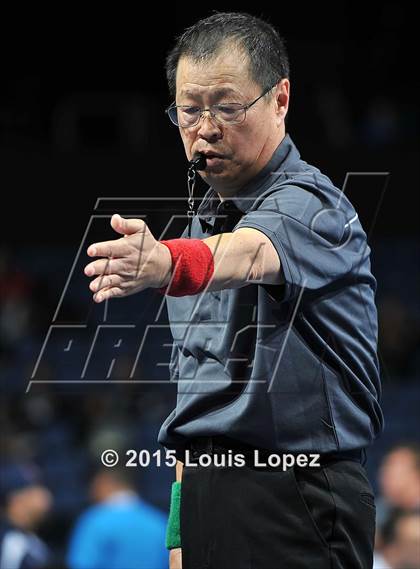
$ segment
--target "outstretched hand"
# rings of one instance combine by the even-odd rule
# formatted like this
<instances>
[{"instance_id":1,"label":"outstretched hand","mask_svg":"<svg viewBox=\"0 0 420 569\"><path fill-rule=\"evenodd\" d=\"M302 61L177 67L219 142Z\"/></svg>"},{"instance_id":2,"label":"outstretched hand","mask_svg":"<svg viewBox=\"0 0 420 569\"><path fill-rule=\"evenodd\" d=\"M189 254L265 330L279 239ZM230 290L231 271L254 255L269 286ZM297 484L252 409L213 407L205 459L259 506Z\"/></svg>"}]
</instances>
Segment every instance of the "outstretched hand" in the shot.
<instances>
[{"instance_id":1,"label":"outstretched hand","mask_svg":"<svg viewBox=\"0 0 420 569\"><path fill-rule=\"evenodd\" d=\"M85 267L84 272L89 277L97 276L89 285L90 290L94 293L93 300L98 303L113 297L121 297L136 293L150 287L157 288L165 286L169 281L172 262L170 253L167 247L155 239L145 222L139 219L126 219L115 213L111 219L111 227L123 237L111 241L107 241L90 245L87 251L89 257L102 257L90 263Z\"/></svg>"}]
</instances>

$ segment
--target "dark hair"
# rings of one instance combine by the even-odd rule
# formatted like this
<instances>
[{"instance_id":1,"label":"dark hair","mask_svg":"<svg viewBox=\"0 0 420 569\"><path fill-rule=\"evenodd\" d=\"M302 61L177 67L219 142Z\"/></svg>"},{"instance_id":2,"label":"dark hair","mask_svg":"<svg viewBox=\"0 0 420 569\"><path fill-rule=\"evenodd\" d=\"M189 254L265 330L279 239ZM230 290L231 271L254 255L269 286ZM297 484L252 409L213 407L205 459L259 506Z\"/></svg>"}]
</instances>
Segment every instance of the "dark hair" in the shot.
<instances>
[{"instance_id":1,"label":"dark hair","mask_svg":"<svg viewBox=\"0 0 420 569\"><path fill-rule=\"evenodd\" d=\"M192 26L186 29L183 34L178 37L175 45L168 55L166 62L166 74L171 95L175 97L176 87L176 74L178 63L181 57L186 56L197 62L206 60L216 56L225 43L232 41L245 51L249 58L249 67L251 78L264 90L269 88L281 79L289 77L289 63L284 41L272 25L259 18L246 13L225 13L221 12L212 15L197 22Z\"/></svg>"},{"instance_id":2,"label":"dark hair","mask_svg":"<svg viewBox=\"0 0 420 569\"><path fill-rule=\"evenodd\" d=\"M416 441L408 440L404 440L395 445L388 451L388 455L396 451L405 450L409 451L412 455L414 459L416 469L420 471L420 444Z\"/></svg>"},{"instance_id":3,"label":"dark hair","mask_svg":"<svg viewBox=\"0 0 420 569\"><path fill-rule=\"evenodd\" d=\"M420 517L420 509L416 508L408 510L400 509L396 508L396 509L391 510L382 526L380 530L380 534L383 541L384 545L388 545L394 542L396 538L396 533L399 522L405 519L412 517Z\"/></svg>"}]
</instances>

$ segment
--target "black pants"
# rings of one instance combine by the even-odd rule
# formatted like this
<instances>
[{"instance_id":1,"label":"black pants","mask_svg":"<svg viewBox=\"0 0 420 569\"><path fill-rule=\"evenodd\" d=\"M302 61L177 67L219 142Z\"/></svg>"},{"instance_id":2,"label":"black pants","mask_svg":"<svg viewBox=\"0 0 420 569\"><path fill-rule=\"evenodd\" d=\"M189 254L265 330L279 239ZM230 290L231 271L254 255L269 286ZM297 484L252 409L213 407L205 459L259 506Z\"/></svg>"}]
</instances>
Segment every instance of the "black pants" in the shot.
<instances>
[{"instance_id":1,"label":"black pants","mask_svg":"<svg viewBox=\"0 0 420 569\"><path fill-rule=\"evenodd\" d=\"M283 472L280 468L261 468L251 464L244 466L185 466L183 472L181 501L181 532L183 569L370 569L372 564L375 523L375 508L372 490L362 465L356 461L338 460L317 468L292 467Z\"/></svg>"}]
</instances>

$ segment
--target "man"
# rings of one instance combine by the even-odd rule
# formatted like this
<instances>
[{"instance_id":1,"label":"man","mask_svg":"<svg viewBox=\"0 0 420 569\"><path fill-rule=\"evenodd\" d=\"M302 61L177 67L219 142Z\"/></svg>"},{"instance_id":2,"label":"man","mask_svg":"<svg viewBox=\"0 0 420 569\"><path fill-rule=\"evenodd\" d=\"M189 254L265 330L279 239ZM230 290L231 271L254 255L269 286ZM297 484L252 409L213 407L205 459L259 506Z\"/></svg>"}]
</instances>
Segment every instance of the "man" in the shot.
<instances>
[{"instance_id":1,"label":"man","mask_svg":"<svg viewBox=\"0 0 420 569\"><path fill-rule=\"evenodd\" d=\"M409 530L417 523L417 544L418 554L420 554L420 526L417 521L420 507L420 446L414 442L407 441L399 444L390 449L381 462L379 473L379 497L377 501L377 533L376 540L377 556L381 553L391 560L396 559L397 554L409 554L410 548L406 547L403 539L398 539L400 527L402 531ZM402 512L412 512L413 516L403 517L400 524L400 520ZM386 567L385 561L377 561L375 567ZM417 511L417 519L414 514Z\"/></svg>"},{"instance_id":2,"label":"man","mask_svg":"<svg viewBox=\"0 0 420 569\"><path fill-rule=\"evenodd\" d=\"M414 442L400 443L394 447L385 455L380 466L379 475L379 480L381 495L381 508L386 516L393 508L410 509L420 508L420 445Z\"/></svg>"},{"instance_id":3,"label":"man","mask_svg":"<svg viewBox=\"0 0 420 569\"><path fill-rule=\"evenodd\" d=\"M167 565L167 554L164 547L165 517L162 513L139 498L127 470L115 469L99 470L93 477L91 485L91 495L95 504L84 512L77 521L70 540L67 562L69 569L165 569Z\"/></svg>"},{"instance_id":4,"label":"man","mask_svg":"<svg viewBox=\"0 0 420 569\"><path fill-rule=\"evenodd\" d=\"M383 528L383 536L382 555L378 557L373 569L418 569L420 566L420 512L417 508L411 510L395 510L389 517Z\"/></svg>"},{"instance_id":5,"label":"man","mask_svg":"<svg viewBox=\"0 0 420 569\"><path fill-rule=\"evenodd\" d=\"M87 254L106 258L90 262L84 273L95 277L90 286L96 302L153 287L165 292L174 345L170 369L178 384L177 406L160 429L159 440L166 448L176 449L179 460L168 528L171 567L253 568L368 568L373 564L374 506L372 491L360 461L361 452L382 429L382 417L378 402L380 387L376 350L377 317L374 299L376 283L371 273L365 234L348 199L320 171L303 161L285 128L290 89L288 61L283 41L270 25L247 14L219 13L196 23L179 38L167 61L167 77L175 102L168 110L169 118L178 126L188 160L205 155L205 168L200 174L210 187L192 222L191 238L157 242L144 222L113 216L110 224L124 238L90 246ZM273 453L322 453L319 467L255 465L255 449L267 458ZM228 460L234 454L243 455L245 464L217 466L215 458ZM201 462L207 455L213 460L211 464Z\"/></svg>"},{"instance_id":6,"label":"man","mask_svg":"<svg viewBox=\"0 0 420 569\"><path fill-rule=\"evenodd\" d=\"M41 482L38 471L33 465L24 463L10 463L1 467L0 474L0 491L2 515L0 521L0 569L43 569L51 566L52 558L51 553L45 544L35 535L34 531L50 511L52 503L52 496L50 492Z\"/></svg>"}]
</instances>

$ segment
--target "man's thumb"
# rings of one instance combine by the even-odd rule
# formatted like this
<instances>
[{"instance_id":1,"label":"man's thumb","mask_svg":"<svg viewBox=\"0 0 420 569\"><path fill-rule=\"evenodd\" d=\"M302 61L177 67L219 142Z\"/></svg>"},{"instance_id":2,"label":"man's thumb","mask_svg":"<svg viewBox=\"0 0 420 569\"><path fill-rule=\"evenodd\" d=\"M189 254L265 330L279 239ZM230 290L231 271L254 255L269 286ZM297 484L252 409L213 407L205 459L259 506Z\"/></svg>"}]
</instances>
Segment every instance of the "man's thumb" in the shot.
<instances>
[{"instance_id":1,"label":"man's thumb","mask_svg":"<svg viewBox=\"0 0 420 569\"><path fill-rule=\"evenodd\" d=\"M130 235L136 233L141 230L143 230L145 225L144 221L137 219L126 219L122 217L118 214L114 214L111 219L111 225L114 230L119 233L123 235Z\"/></svg>"}]
</instances>

